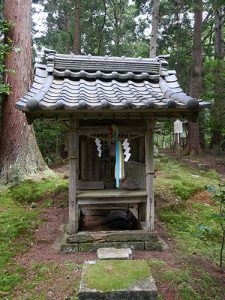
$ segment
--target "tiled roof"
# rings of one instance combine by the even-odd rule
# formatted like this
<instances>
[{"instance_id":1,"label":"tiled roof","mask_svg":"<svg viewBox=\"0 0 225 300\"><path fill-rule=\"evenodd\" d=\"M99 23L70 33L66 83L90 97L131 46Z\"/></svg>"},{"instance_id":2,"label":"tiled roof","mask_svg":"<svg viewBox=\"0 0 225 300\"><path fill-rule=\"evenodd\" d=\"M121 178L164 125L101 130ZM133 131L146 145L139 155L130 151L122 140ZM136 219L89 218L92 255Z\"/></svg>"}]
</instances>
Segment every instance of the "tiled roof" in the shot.
<instances>
[{"instance_id":1,"label":"tiled roof","mask_svg":"<svg viewBox=\"0 0 225 300\"><path fill-rule=\"evenodd\" d=\"M36 65L35 78L32 86L28 93L17 102L17 108L29 114L31 114L42 111L43 115L46 110L59 112L83 110L88 111L110 109L118 111L125 109L130 109L135 111L146 109L150 110L159 109L185 111L197 111L201 108L209 106L209 103L200 100L194 99L183 92L179 85L174 71L168 71L166 67L167 63L162 57L157 57L153 59L149 59L117 57L104 57L73 55L61 55L51 51L47 55L47 65Z\"/></svg>"}]
</instances>

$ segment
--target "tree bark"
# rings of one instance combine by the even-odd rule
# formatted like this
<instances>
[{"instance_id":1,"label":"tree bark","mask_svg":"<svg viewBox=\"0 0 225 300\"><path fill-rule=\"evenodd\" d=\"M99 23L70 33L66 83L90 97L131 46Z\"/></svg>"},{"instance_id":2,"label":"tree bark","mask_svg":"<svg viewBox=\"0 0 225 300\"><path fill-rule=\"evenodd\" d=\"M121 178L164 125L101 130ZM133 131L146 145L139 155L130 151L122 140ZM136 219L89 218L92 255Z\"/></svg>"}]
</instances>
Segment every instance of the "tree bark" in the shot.
<instances>
[{"instance_id":1,"label":"tree bark","mask_svg":"<svg viewBox=\"0 0 225 300\"><path fill-rule=\"evenodd\" d=\"M223 73L224 59L224 50L223 29L222 25L223 17L223 11L222 7L218 7L220 8L215 9L214 13L215 25L215 32L214 53L214 57L216 61L215 73L214 92L214 104L212 112L213 127L212 136L211 140L210 147L215 149L217 152L221 152L221 148L224 137L222 132L225 125L224 117L225 111L224 104L225 94L224 85L225 85Z\"/></svg>"},{"instance_id":2,"label":"tree bark","mask_svg":"<svg viewBox=\"0 0 225 300\"><path fill-rule=\"evenodd\" d=\"M15 1L5 0L4 3L4 14L5 18L12 22L12 27L7 37L13 40L14 47L18 51L12 51L6 60L6 68L15 71L15 74L11 72L7 73L5 80L11 86L12 92L4 101L3 106L3 115L2 128L0 142L0 164L1 180L4 182L8 182L12 180L16 177L24 177L24 176L38 171L47 167L38 148L34 134L33 127L28 125L24 114L14 107L18 99L26 94L31 84L32 71L32 58L31 35L31 0L13 0Z\"/></svg>"},{"instance_id":3,"label":"tree bark","mask_svg":"<svg viewBox=\"0 0 225 300\"><path fill-rule=\"evenodd\" d=\"M158 23L159 17L159 0L153 0L152 3L153 8L152 15L152 27L150 39L149 57L152 58L156 56L157 42Z\"/></svg>"},{"instance_id":4,"label":"tree bark","mask_svg":"<svg viewBox=\"0 0 225 300\"><path fill-rule=\"evenodd\" d=\"M192 73L190 85L190 94L193 98L197 98L200 96L202 85L202 45L201 41L202 35L202 0L196 0L195 4L194 13L194 33L193 38L192 61ZM199 123L188 122L188 135L186 153L197 154L201 152L200 140Z\"/></svg>"},{"instance_id":5,"label":"tree bark","mask_svg":"<svg viewBox=\"0 0 225 300\"><path fill-rule=\"evenodd\" d=\"M76 0L75 13L75 21L74 38L74 42L73 49L75 54L80 54L80 0Z\"/></svg>"}]
</instances>

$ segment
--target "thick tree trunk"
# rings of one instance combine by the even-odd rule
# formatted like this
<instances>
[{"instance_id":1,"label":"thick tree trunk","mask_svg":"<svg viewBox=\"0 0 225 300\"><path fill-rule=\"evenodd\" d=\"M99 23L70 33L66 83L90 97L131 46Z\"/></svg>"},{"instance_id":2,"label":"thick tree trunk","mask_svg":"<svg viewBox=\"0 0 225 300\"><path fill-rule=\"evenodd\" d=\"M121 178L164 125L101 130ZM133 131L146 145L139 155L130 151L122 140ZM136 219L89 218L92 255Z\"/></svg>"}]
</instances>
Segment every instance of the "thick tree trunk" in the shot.
<instances>
[{"instance_id":1,"label":"thick tree trunk","mask_svg":"<svg viewBox=\"0 0 225 300\"><path fill-rule=\"evenodd\" d=\"M224 88L225 84L225 80L223 75L224 59L224 49L223 30L222 26L223 14L223 9L220 7L214 11L215 25L215 34L214 55L216 62L215 72L214 93L214 106L212 112L213 128L211 141L210 146L219 152L221 152L222 144L224 137L222 132L225 125L224 117L225 111L224 98L225 100L225 90Z\"/></svg>"},{"instance_id":2,"label":"thick tree trunk","mask_svg":"<svg viewBox=\"0 0 225 300\"><path fill-rule=\"evenodd\" d=\"M5 18L11 21L13 25L7 37L13 40L14 47L18 49L18 51L14 51L6 58L6 65L7 69L15 70L15 74L11 73L7 73L6 78L6 82L11 86L12 90L11 94L6 98L3 104L3 119L0 146L0 164L1 180L5 182L11 181L15 177L22 177L25 175L33 173L46 167L43 159L36 142L32 126L28 126L25 115L15 108L15 103L20 97L25 95L31 83L32 58L31 35L31 0L13 0L15 1L5 0L4 3L4 12Z\"/></svg>"},{"instance_id":3,"label":"thick tree trunk","mask_svg":"<svg viewBox=\"0 0 225 300\"><path fill-rule=\"evenodd\" d=\"M190 88L190 93L193 98L197 98L200 96L202 85L202 45L201 41L202 35L202 0L195 0L194 19L194 34L193 38L192 61L192 72ZM186 151L188 153L196 154L201 152L200 140L199 125L198 123L188 122L188 135Z\"/></svg>"},{"instance_id":4,"label":"thick tree trunk","mask_svg":"<svg viewBox=\"0 0 225 300\"><path fill-rule=\"evenodd\" d=\"M150 39L149 57L152 58L156 56L157 42L158 23L159 17L159 0L153 0L152 3L153 8L152 15L152 27Z\"/></svg>"},{"instance_id":5,"label":"thick tree trunk","mask_svg":"<svg viewBox=\"0 0 225 300\"><path fill-rule=\"evenodd\" d=\"M76 0L75 13L75 22L74 37L74 41L73 50L75 54L80 54L80 0Z\"/></svg>"}]
</instances>

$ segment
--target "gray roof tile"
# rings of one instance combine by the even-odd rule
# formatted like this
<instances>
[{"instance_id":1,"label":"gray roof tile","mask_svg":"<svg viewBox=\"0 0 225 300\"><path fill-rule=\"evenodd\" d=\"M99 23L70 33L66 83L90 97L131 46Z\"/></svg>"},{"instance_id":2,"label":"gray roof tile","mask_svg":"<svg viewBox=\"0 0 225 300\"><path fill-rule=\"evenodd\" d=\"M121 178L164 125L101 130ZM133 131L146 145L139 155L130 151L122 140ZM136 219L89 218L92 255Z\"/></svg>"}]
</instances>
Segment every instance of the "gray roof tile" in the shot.
<instances>
[{"instance_id":1,"label":"gray roof tile","mask_svg":"<svg viewBox=\"0 0 225 300\"><path fill-rule=\"evenodd\" d=\"M159 58L151 59L124 58L110 57L100 57L69 55L62 55L51 52L47 58L47 65L37 65L35 71L35 76L33 84L29 92L17 102L17 107L24 112L32 114L34 111L45 110L53 111L56 110L88 110L92 109L101 110L108 108L117 110L126 109L148 109L161 108L189 110L198 110L202 107L208 107L210 104L204 101L199 101L185 94L180 87L174 71L168 71L165 67L166 63L164 59Z\"/></svg>"}]
</instances>

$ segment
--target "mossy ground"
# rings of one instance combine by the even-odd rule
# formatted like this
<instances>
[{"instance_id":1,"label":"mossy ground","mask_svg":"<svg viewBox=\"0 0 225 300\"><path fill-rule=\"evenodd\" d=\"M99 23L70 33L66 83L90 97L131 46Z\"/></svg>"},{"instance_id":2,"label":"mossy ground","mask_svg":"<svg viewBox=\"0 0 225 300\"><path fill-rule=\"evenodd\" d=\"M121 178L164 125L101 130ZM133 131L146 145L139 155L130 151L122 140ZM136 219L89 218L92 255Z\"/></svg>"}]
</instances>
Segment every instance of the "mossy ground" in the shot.
<instances>
[{"instance_id":1,"label":"mossy ground","mask_svg":"<svg viewBox=\"0 0 225 300\"><path fill-rule=\"evenodd\" d=\"M18 254L25 253L30 247L33 239L32 234L34 230L41 222L39 218L41 211L41 207L37 207L31 210L30 203L34 202L48 193L56 192L63 189L67 185L66 181L59 178L54 178L49 180L45 179L37 182L38 181L27 180L17 186L7 189L0 193L0 273L0 300L2 295L7 295L13 288L21 283L25 275L26 271L14 262L13 258Z\"/></svg>"},{"instance_id":2,"label":"mossy ground","mask_svg":"<svg viewBox=\"0 0 225 300\"><path fill-rule=\"evenodd\" d=\"M66 297L71 300L76 300L79 288L79 284L81 273L82 265L73 263L68 259L67 261L61 262L37 263L33 263L30 268L27 272L26 277L23 281L18 288L15 288L11 295L7 298L10 300L16 299L29 300L33 300L40 299L38 300L55 299L65 299ZM65 297L61 298L62 293Z\"/></svg>"},{"instance_id":3,"label":"mossy ground","mask_svg":"<svg viewBox=\"0 0 225 300\"><path fill-rule=\"evenodd\" d=\"M180 163L174 159L169 159L164 156L162 160L156 159L156 168L160 175L156 177L155 182L155 191L156 197L165 198L172 198L177 197L182 200L186 200L196 193L205 189L206 186L210 184L210 185L217 184L219 179L218 173L212 170L207 172L192 168L185 167Z\"/></svg>"},{"instance_id":4,"label":"mossy ground","mask_svg":"<svg viewBox=\"0 0 225 300\"><path fill-rule=\"evenodd\" d=\"M218 206L207 196L202 197L206 186L218 183L218 174L213 171L205 172L183 166L174 160L163 159L157 162L156 166L158 173L155 183L157 207L157 213L160 220L164 225L173 245L172 254L178 257L180 261L176 266L171 266L163 257L160 261L154 259L148 262L161 294L160 299L200 299L204 300L212 299L223 300L223 285L216 273L211 269L218 270L218 260L221 234L219 225L212 221L211 215L218 211ZM44 220L40 218L41 213L49 209L52 213L52 207L66 207L67 200L68 181L56 176L49 179L29 180L9 189L4 189L0 194L0 299L47 299L48 293L55 292L60 296L60 289L72 299L76 299L78 290L82 265L78 262L70 262L70 256L62 261L55 261L43 263L33 263L28 269L15 262L14 257L21 255L29 250L35 241L33 235L34 231ZM194 256L200 258L211 267L209 268L195 264L193 260ZM135 278L131 277L128 281L122 280L115 284L116 288L120 287L120 284L127 285ZM36 207L32 210L31 203L36 203ZM142 277L147 274L141 269ZM172 297L168 298L171 293Z\"/></svg>"},{"instance_id":5,"label":"mossy ground","mask_svg":"<svg viewBox=\"0 0 225 300\"><path fill-rule=\"evenodd\" d=\"M48 193L59 193L68 189L68 180L62 179L58 177L54 177L56 178L48 179L45 178L39 181L27 180L26 180L20 184L13 187L7 193L10 198L21 203L30 203L34 202L38 200L42 197L45 196L46 197Z\"/></svg>"},{"instance_id":6,"label":"mossy ground","mask_svg":"<svg viewBox=\"0 0 225 300\"><path fill-rule=\"evenodd\" d=\"M150 275L150 271L146 262L147 261L139 260L132 261L126 260L122 261L118 260L105 260L96 262L95 264L90 264L86 265L86 272L82 278L84 283L86 287L91 289L95 289L99 291L106 292L126 289L132 286L140 280L147 279Z\"/></svg>"},{"instance_id":7,"label":"mossy ground","mask_svg":"<svg viewBox=\"0 0 225 300\"><path fill-rule=\"evenodd\" d=\"M195 253L213 261L217 264L219 263L219 259L220 245L222 238L222 234L220 226L212 219L212 215L218 212L219 208L215 203L210 205L206 203L197 203L191 200L184 203L186 204L164 208L158 210L159 217L162 222L164 222L169 230L171 236L175 238L180 250L187 254L191 254Z\"/></svg>"},{"instance_id":8,"label":"mossy ground","mask_svg":"<svg viewBox=\"0 0 225 300\"><path fill-rule=\"evenodd\" d=\"M16 202L8 196L8 192L3 196L2 194L0 197L0 263L0 295L6 293L21 282L23 277L24 270L14 263L12 259L15 256L19 253L24 253L29 247L32 239L31 235L34 228L39 224L38 216L39 210L32 211L28 208ZM23 236L22 240L19 238Z\"/></svg>"},{"instance_id":9,"label":"mossy ground","mask_svg":"<svg viewBox=\"0 0 225 300\"><path fill-rule=\"evenodd\" d=\"M182 251L189 254L196 253L203 256L208 259L212 260L217 264L219 260L219 252L222 235L221 229L218 223L213 220L212 215L219 212L219 206L210 197L210 195L206 191L207 186L217 185L219 183L218 174L212 170L207 172L191 168L184 167L183 165L175 160L164 158L164 160L158 162L157 166L161 173L159 177L156 180L156 199L158 197L162 198L166 190L167 196L172 198L173 202L168 202L166 206L157 209L160 221L164 222L169 230L171 236L175 237L177 243ZM174 201L175 196L176 198L176 203Z\"/></svg>"},{"instance_id":10,"label":"mossy ground","mask_svg":"<svg viewBox=\"0 0 225 300\"><path fill-rule=\"evenodd\" d=\"M171 267L165 262L161 260L157 259L153 259L148 261L150 267L158 288L163 291L166 285L168 299L172 299L193 300L223 300L224 291L223 286L205 270L203 270L199 267L189 261L183 260L181 265L179 267ZM165 299L165 293L160 293L159 300Z\"/></svg>"}]
</instances>

